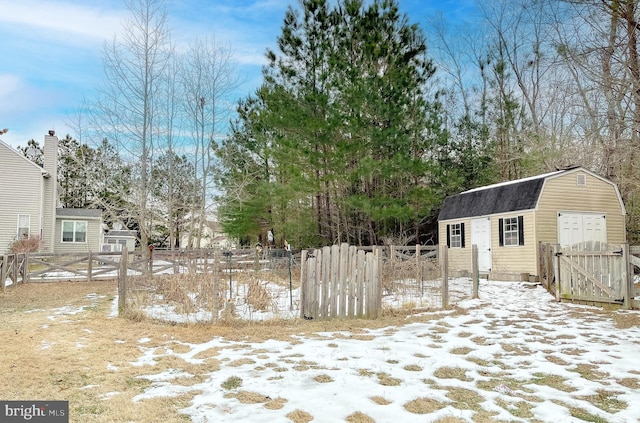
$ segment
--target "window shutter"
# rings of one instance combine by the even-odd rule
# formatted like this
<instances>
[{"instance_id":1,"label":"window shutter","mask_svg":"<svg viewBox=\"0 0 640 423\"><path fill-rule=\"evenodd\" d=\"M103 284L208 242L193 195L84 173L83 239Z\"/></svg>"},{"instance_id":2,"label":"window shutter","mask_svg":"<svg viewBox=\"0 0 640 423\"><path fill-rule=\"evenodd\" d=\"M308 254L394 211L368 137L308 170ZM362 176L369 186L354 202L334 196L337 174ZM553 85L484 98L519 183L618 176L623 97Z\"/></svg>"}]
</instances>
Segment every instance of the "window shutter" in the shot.
<instances>
[{"instance_id":1,"label":"window shutter","mask_svg":"<svg viewBox=\"0 0 640 423\"><path fill-rule=\"evenodd\" d=\"M501 217L499 220L499 246L504 246L503 224L503 220Z\"/></svg>"},{"instance_id":2,"label":"window shutter","mask_svg":"<svg viewBox=\"0 0 640 423\"><path fill-rule=\"evenodd\" d=\"M519 245L524 245L524 233L523 216L518 216L518 233Z\"/></svg>"},{"instance_id":3,"label":"window shutter","mask_svg":"<svg viewBox=\"0 0 640 423\"><path fill-rule=\"evenodd\" d=\"M450 225L446 225L446 243L447 247L450 247Z\"/></svg>"},{"instance_id":4,"label":"window shutter","mask_svg":"<svg viewBox=\"0 0 640 423\"><path fill-rule=\"evenodd\" d=\"M461 248L465 248L465 224L463 223L461 223Z\"/></svg>"}]
</instances>

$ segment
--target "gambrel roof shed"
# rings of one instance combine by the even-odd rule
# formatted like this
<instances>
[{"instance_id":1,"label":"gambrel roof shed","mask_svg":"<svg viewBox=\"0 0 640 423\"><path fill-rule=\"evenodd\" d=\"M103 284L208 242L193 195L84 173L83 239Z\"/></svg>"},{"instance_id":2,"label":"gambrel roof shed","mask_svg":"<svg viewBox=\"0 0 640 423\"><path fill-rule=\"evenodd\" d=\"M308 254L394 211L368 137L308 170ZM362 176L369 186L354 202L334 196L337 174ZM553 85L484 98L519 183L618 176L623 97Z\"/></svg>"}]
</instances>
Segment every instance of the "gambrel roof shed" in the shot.
<instances>
[{"instance_id":1,"label":"gambrel roof shed","mask_svg":"<svg viewBox=\"0 0 640 423\"><path fill-rule=\"evenodd\" d=\"M471 245L477 244L480 270L486 273L508 273L537 275L538 269L539 243L570 245L583 241L601 241L618 243L626 241L625 210L619 190L613 182L581 167L573 167L521 179L476 188L446 198L439 214L439 243L448 243L450 260L461 269L470 268L471 255Z\"/></svg>"},{"instance_id":2,"label":"gambrel roof shed","mask_svg":"<svg viewBox=\"0 0 640 423\"><path fill-rule=\"evenodd\" d=\"M567 171L556 171L541 175L473 189L446 198L437 220L444 220L463 217L489 215L508 212L533 209L536 205L546 178L559 174Z\"/></svg>"}]
</instances>

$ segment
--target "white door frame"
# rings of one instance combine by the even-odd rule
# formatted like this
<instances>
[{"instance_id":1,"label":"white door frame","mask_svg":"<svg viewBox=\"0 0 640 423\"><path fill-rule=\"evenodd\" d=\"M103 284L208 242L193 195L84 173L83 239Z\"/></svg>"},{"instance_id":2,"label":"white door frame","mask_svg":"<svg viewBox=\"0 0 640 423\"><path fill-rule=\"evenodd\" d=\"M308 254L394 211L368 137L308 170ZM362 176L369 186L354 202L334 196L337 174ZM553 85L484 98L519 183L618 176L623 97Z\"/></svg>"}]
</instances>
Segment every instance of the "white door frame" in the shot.
<instances>
[{"instance_id":1,"label":"white door frame","mask_svg":"<svg viewBox=\"0 0 640 423\"><path fill-rule=\"evenodd\" d=\"M480 272L490 272L492 267L491 236L491 222L490 217L483 217L481 218L475 218L471 220L471 244L477 246L478 252L478 268Z\"/></svg>"}]
</instances>

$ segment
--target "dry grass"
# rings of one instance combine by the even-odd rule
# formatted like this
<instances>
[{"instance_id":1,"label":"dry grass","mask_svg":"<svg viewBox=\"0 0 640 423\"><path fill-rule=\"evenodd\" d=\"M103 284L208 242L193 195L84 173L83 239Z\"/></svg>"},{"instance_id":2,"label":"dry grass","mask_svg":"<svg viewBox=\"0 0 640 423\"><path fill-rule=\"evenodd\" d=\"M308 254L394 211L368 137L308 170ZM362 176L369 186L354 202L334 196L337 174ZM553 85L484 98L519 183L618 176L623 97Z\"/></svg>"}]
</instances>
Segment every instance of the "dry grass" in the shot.
<instances>
[{"instance_id":1,"label":"dry grass","mask_svg":"<svg viewBox=\"0 0 640 423\"><path fill-rule=\"evenodd\" d=\"M458 348L454 348L449 351L451 354L464 355L468 354L470 352L474 350L468 347L456 347Z\"/></svg>"},{"instance_id":2,"label":"dry grass","mask_svg":"<svg viewBox=\"0 0 640 423\"><path fill-rule=\"evenodd\" d=\"M610 423L606 419L590 413L583 409L563 402L558 400L551 400L555 403L568 409L571 416L583 421L587 422L596 423Z\"/></svg>"},{"instance_id":3,"label":"dry grass","mask_svg":"<svg viewBox=\"0 0 640 423\"><path fill-rule=\"evenodd\" d=\"M619 400L618 396L623 393L619 392L602 390L598 390L595 395L585 396L579 398L587 401L597 407L609 413L615 413L628 407L627 401Z\"/></svg>"},{"instance_id":4,"label":"dry grass","mask_svg":"<svg viewBox=\"0 0 640 423\"><path fill-rule=\"evenodd\" d=\"M307 423L312 421L313 420L313 416L306 412L302 410L297 409L285 415L287 418L295 423Z\"/></svg>"},{"instance_id":5,"label":"dry grass","mask_svg":"<svg viewBox=\"0 0 640 423\"><path fill-rule=\"evenodd\" d=\"M462 381L471 381L472 379L466 376L466 370L456 367L449 367L445 366L437 369L434 373L434 376L441 379L458 379Z\"/></svg>"},{"instance_id":6,"label":"dry grass","mask_svg":"<svg viewBox=\"0 0 640 423\"><path fill-rule=\"evenodd\" d=\"M410 401L404 404L404 408L408 411L415 414L429 414L446 407L447 404L427 397L421 397Z\"/></svg>"},{"instance_id":7,"label":"dry grass","mask_svg":"<svg viewBox=\"0 0 640 423\"><path fill-rule=\"evenodd\" d=\"M388 400L383 397L377 396L375 396L370 398L372 401L379 405L387 405L391 404L391 401Z\"/></svg>"},{"instance_id":8,"label":"dry grass","mask_svg":"<svg viewBox=\"0 0 640 423\"><path fill-rule=\"evenodd\" d=\"M133 421L187 422L189 418L175 411L188 406L198 391L193 390L172 399L158 398L134 402L133 398L147 389L152 384L145 376L171 370L188 374L173 381L186 387L205 381L205 375L218 371L221 366L236 367L255 364L254 358L270 351L253 349L246 358L221 363L217 358L222 348L218 347L199 352L195 357L205 361L201 364L190 363L175 355L189 351L189 344L204 343L217 336L243 343L237 349L268 338L295 343L301 342L295 337L325 332L347 332L353 335L338 335L365 343L373 338L366 330L428 321L440 318L437 314L407 317L389 316L376 320L339 320L328 322L296 320L276 320L261 322L241 321L236 319L208 324L170 324L151 320L140 315L134 320L107 317L116 291L115 281L105 282L64 282L53 284L30 284L11 287L0 295L0 336L3 341L3 358L0 362L0 398L8 400L38 398L69 400L74 421L108 422ZM476 384L481 389L495 391L503 385L512 390L499 405L516 417L527 418L530 408L527 404L542 401L522 386L531 383L543 384L569 392L574 390L557 376L538 374L534 380L518 381L503 378L493 369L485 375L493 379ZM467 389L435 386L446 391L451 402L441 402L427 398L417 398L403 405L411 413L428 414L449 405L462 409L476 410L474 422L494 422L493 415L479 407L481 395ZM282 409L288 400L280 398L273 399L257 392L241 391L243 379L232 377L217 383L227 390L227 396L245 404L257 404L271 410ZM290 369L274 362L261 365L287 377L286 371L317 369L318 365L300 355L282 355L276 359L290 364ZM616 392L604 390L583 399L608 412L626 408L627 404L616 399ZM443 367L434 371L434 377L471 381L463 368ZM359 369L358 373L365 377L375 377L383 386L399 386L403 381L370 369ZM597 371L596 364L581 364L573 369L586 379L600 380L608 375ZM192 301L183 288L168 279L163 282L169 297ZM154 366L131 366L140 356L140 347L155 349ZM286 415L293 422L310 422L314 417L301 409ZM640 390L640 376L616 380L619 385ZM479 366L506 367L497 358L492 361L467 358ZM598 422L598 417L567 406L574 417ZM356 411L346 418L354 422L373 421L366 414ZM426 335L438 340L437 334L450 330L452 326L440 324ZM332 376L321 374L313 378L319 383L333 382ZM386 405L392 403L383 397L370 397L375 404ZM464 355L472 350L459 346L449 352ZM565 361L547 353L546 360L562 365ZM406 371L423 371L416 363L403 366ZM564 349L562 353L582 354L582 350ZM329 349L339 346L328 337L326 342ZM442 422L457 422L454 416L438 419ZM473 341L478 343L491 342L476 336ZM511 349L510 354L523 353L524 349ZM142 337L150 339L141 344ZM418 352L415 357L426 358Z\"/></svg>"},{"instance_id":9,"label":"dry grass","mask_svg":"<svg viewBox=\"0 0 640 423\"><path fill-rule=\"evenodd\" d=\"M324 374L320 374L322 375L318 375L313 378L316 382L320 383L324 383L333 382L333 378L331 376Z\"/></svg>"},{"instance_id":10,"label":"dry grass","mask_svg":"<svg viewBox=\"0 0 640 423\"><path fill-rule=\"evenodd\" d=\"M565 384L566 379L560 376L556 375L546 374L541 373L537 373L533 375L535 378L530 382L539 385L545 385L561 391L568 392L573 392L577 389Z\"/></svg>"},{"instance_id":11,"label":"dry grass","mask_svg":"<svg viewBox=\"0 0 640 423\"><path fill-rule=\"evenodd\" d=\"M233 327L202 325L171 325L145 320L135 322L119 318L106 319L116 290L114 282L85 283L81 282L68 283L63 282L54 284L31 284L12 287L0 296L0 336L3 340L3 359L0 363L0 397L7 400L18 400L26 398L41 398L70 401L75 421L164 421L169 422L188 421L186 417L176 413L176 409L187 407L196 391L171 400L157 399L132 402L133 398L151 384L143 377L149 373L149 366L130 366L139 356L140 337L150 338L144 346L178 352L184 349L183 345L167 341L173 338L194 343L201 343L218 336L255 338L259 332L255 326L245 325L237 332ZM198 354L206 361L202 364L191 364L173 355L155 358L154 373L174 369L196 375L216 371L220 368L220 362L214 358L218 350L214 349ZM280 324L270 333L285 338L295 330ZM186 385L196 383L199 379L195 377L176 381Z\"/></svg>"},{"instance_id":12,"label":"dry grass","mask_svg":"<svg viewBox=\"0 0 640 423\"><path fill-rule=\"evenodd\" d=\"M369 416L359 411L353 413L346 417L346 422L353 423L375 423L375 420Z\"/></svg>"}]
</instances>

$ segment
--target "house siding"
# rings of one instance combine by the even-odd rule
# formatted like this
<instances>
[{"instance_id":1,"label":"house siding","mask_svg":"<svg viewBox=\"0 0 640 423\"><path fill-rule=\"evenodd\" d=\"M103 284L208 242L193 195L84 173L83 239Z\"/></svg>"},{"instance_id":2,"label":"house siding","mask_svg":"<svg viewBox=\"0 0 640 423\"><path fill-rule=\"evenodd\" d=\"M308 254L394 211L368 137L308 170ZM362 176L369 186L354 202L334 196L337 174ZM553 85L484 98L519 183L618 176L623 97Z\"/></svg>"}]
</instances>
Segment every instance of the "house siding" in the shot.
<instances>
[{"instance_id":1,"label":"house siding","mask_svg":"<svg viewBox=\"0 0 640 423\"><path fill-rule=\"evenodd\" d=\"M30 218L30 236L40 236L43 222L42 213L42 203L41 192L43 180L42 169L22 156L9 146L0 141L0 253L7 253L9 246L17 237L18 214L28 214Z\"/></svg>"},{"instance_id":2,"label":"house siding","mask_svg":"<svg viewBox=\"0 0 640 423\"><path fill-rule=\"evenodd\" d=\"M55 225L55 234L54 243L56 252L73 253L77 253L100 252L100 236L102 229L102 220L88 217L59 216L56 220ZM87 231L86 242L82 243L66 242L62 243L62 221L87 221Z\"/></svg>"},{"instance_id":3,"label":"house siding","mask_svg":"<svg viewBox=\"0 0 640 423\"><path fill-rule=\"evenodd\" d=\"M606 216L607 242L614 243L621 243L626 242L626 226L624 209L620 202L617 190L613 184L594 176L587 172L579 171L565 174L546 180L545 185L539 200L536 221L539 241L545 243L558 243L557 212L565 211L586 212L603 212ZM577 174L584 174L586 183L583 187L577 185Z\"/></svg>"}]
</instances>

